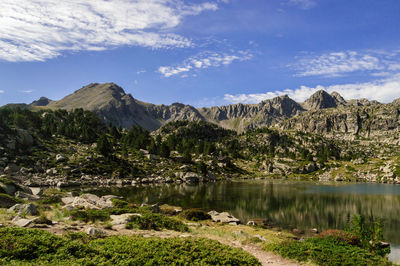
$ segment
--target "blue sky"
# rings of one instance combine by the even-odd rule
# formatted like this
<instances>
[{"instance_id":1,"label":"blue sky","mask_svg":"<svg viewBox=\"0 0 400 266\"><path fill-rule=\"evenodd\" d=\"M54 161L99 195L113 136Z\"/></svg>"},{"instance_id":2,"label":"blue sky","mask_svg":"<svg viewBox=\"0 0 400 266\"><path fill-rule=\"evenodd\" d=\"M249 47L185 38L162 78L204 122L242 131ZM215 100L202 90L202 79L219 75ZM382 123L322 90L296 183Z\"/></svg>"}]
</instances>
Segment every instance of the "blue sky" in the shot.
<instances>
[{"instance_id":1,"label":"blue sky","mask_svg":"<svg viewBox=\"0 0 400 266\"><path fill-rule=\"evenodd\" d=\"M116 82L137 99L158 104L181 102L199 107L240 102L255 103L284 93L301 102L317 90L337 91L347 98L367 98L387 102L400 97L400 0L200 0L196 1L162 0L1 0L0 7L0 105L12 102L30 102L42 96L57 100L89 83Z\"/></svg>"}]
</instances>

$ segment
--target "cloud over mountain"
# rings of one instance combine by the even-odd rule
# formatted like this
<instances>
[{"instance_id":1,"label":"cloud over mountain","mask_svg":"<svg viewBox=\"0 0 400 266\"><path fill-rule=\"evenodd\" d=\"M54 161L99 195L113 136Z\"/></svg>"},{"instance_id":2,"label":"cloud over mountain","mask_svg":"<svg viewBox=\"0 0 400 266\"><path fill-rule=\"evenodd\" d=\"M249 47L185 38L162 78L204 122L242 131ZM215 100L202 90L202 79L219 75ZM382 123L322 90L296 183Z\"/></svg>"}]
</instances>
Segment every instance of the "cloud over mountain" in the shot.
<instances>
[{"instance_id":1,"label":"cloud over mountain","mask_svg":"<svg viewBox=\"0 0 400 266\"><path fill-rule=\"evenodd\" d=\"M390 102L399 97L400 95L400 73L389 78L377 80L371 82L343 84L324 86L319 85L315 87L302 86L297 89L288 89L280 91L279 90L271 92L254 94L235 94L237 95L227 94L224 95L224 100L229 103L236 103L240 102L245 103L258 103L264 100L269 99L286 94L296 101L303 102L314 93L319 90L325 90L330 93L335 92L335 91L342 95L346 99L357 99L364 98L376 100L383 102Z\"/></svg>"},{"instance_id":2,"label":"cloud over mountain","mask_svg":"<svg viewBox=\"0 0 400 266\"><path fill-rule=\"evenodd\" d=\"M230 64L235 61L245 61L249 60L253 58L253 54L248 51L238 50L240 51L218 52L203 52L195 56L193 56L187 59L182 63L178 65L172 66L163 66L159 67L158 71L165 77L170 77L179 74L183 72L188 72L194 70L205 69L211 67L217 67Z\"/></svg>"}]
</instances>

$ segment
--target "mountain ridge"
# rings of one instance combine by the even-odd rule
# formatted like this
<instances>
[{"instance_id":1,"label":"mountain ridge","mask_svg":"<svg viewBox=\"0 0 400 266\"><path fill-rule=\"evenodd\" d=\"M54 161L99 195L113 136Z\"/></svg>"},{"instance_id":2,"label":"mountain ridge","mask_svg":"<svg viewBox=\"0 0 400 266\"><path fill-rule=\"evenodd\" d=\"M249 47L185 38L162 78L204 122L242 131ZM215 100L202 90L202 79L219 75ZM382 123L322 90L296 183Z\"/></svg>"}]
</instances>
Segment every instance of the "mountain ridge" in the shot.
<instances>
[{"instance_id":1,"label":"mountain ridge","mask_svg":"<svg viewBox=\"0 0 400 266\"><path fill-rule=\"evenodd\" d=\"M92 83L57 101L53 101L43 97L29 105L42 107L40 108L63 109L70 110L80 108L95 112L104 122L128 128L135 124L153 132L168 122L183 120L194 121L207 121L223 127L241 132L251 129L263 127L278 127L288 129L296 129L315 133L334 132L356 134L368 132L365 136L371 135L371 131L379 131L378 124L390 131L399 131L400 125L397 113L400 113L400 98L395 100L391 103L385 104L365 99L346 100L337 92L329 93L323 90L319 90L312 95L303 103L299 103L285 95L262 101L257 104L247 104L239 103L221 106L217 106L196 108L190 105L179 103L174 103L170 105L157 105L137 100L130 94L125 92L123 88L113 83ZM384 113L394 114L385 120ZM379 115L373 115L376 110ZM334 117L330 113L335 113Z\"/></svg>"}]
</instances>

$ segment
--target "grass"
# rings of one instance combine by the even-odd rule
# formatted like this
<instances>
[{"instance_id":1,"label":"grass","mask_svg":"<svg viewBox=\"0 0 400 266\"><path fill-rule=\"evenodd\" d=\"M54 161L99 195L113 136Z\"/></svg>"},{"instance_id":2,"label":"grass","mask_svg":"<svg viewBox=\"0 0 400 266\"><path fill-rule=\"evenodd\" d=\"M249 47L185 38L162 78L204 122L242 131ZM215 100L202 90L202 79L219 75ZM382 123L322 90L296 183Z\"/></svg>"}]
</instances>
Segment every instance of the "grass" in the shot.
<instances>
[{"instance_id":1,"label":"grass","mask_svg":"<svg viewBox=\"0 0 400 266\"><path fill-rule=\"evenodd\" d=\"M47 232L33 229L13 228L0 228L0 264L11 265L110 265L114 264L123 265L244 265L260 265L256 258L240 249L230 247L208 239L186 238L167 238L169 239L117 236L100 239L93 239L81 234L77 234L60 237Z\"/></svg>"}]
</instances>

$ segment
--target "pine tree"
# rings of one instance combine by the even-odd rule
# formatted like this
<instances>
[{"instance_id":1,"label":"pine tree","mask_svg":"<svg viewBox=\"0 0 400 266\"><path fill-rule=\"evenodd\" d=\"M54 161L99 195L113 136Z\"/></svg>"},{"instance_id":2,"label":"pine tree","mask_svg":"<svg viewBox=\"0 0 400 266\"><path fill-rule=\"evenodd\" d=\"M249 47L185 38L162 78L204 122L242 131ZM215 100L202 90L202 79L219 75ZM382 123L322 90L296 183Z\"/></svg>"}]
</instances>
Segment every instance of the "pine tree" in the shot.
<instances>
[{"instance_id":1,"label":"pine tree","mask_svg":"<svg viewBox=\"0 0 400 266\"><path fill-rule=\"evenodd\" d=\"M104 156L104 157L108 157L111 155L112 151L112 147L108 140L106 135L104 134L102 134L99 138L97 142L97 148L98 152Z\"/></svg>"}]
</instances>

